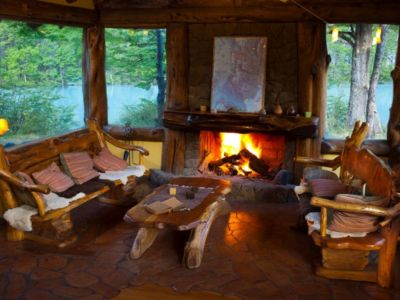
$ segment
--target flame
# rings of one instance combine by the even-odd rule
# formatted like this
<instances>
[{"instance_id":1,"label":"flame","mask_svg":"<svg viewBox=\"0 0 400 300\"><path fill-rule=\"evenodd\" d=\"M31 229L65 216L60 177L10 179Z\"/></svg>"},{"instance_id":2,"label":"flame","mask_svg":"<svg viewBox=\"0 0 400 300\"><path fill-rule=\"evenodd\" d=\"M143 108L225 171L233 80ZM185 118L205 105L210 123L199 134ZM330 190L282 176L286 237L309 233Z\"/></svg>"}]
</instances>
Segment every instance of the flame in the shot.
<instances>
[{"instance_id":1,"label":"flame","mask_svg":"<svg viewBox=\"0 0 400 300\"><path fill-rule=\"evenodd\" d=\"M260 144L256 140L252 139L251 134L228 133L220 132L221 144L221 154L220 152L221 157L229 156L239 154L240 150L246 149L253 154L260 158L262 150ZM248 172L252 170L249 167L249 160L243 162L240 168L242 172L238 172L244 174L243 171Z\"/></svg>"}]
</instances>

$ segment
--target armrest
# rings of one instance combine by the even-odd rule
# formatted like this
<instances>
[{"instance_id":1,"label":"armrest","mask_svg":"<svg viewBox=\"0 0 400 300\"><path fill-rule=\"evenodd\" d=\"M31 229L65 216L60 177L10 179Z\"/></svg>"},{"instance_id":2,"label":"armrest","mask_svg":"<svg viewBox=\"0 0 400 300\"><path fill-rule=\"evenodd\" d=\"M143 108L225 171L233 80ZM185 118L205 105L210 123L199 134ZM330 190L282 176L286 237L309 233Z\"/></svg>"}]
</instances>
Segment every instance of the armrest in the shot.
<instances>
[{"instance_id":1,"label":"armrest","mask_svg":"<svg viewBox=\"0 0 400 300\"><path fill-rule=\"evenodd\" d=\"M330 208L336 210L355 213L367 214L382 217L386 217L390 216L389 211L390 209L372 205L364 204L342 203L318 197L311 197L311 203L312 205L324 208Z\"/></svg>"},{"instance_id":2,"label":"armrest","mask_svg":"<svg viewBox=\"0 0 400 300\"><path fill-rule=\"evenodd\" d=\"M142 147L128 144L122 142L116 139L107 133L103 131L103 134L106 141L110 143L119 148L126 149L124 150L136 151L141 152L139 153L146 156L149 155L149 151Z\"/></svg>"},{"instance_id":3,"label":"armrest","mask_svg":"<svg viewBox=\"0 0 400 300\"><path fill-rule=\"evenodd\" d=\"M26 184L28 183L24 182L9 172L8 172L4 170L0 170L0 178L15 186L19 187L19 188L27 190L33 192L38 192L42 193L47 194L51 191L50 190L48 186L44 185Z\"/></svg>"},{"instance_id":4,"label":"armrest","mask_svg":"<svg viewBox=\"0 0 400 300\"><path fill-rule=\"evenodd\" d=\"M338 168L340 166L341 162L341 157L339 156L334 159L323 159L300 156L296 156L298 157L295 157L294 162L295 162L314 165L319 166L329 167L333 169L334 170Z\"/></svg>"}]
</instances>

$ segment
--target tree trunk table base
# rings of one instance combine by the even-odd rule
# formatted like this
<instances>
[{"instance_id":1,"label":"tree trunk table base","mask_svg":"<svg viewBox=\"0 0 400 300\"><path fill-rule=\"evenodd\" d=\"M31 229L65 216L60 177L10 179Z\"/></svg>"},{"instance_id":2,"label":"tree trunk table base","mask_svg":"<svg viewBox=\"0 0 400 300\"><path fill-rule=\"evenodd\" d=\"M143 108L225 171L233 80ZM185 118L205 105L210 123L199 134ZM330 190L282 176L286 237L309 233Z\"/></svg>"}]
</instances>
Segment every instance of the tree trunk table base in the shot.
<instances>
[{"instance_id":1,"label":"tree trunk table base","mask_svg":"<svg viewBox=\"0 0 400 300\"><path fill-rule=\"evenodd\" d=\"M196 177L180 177L172 180L169 184L192 187L206 187L213 188L213 192L206 196L199 205L189 211L179 211L157 215L151 214L145 209L144 205L148 199L158 193L165 188L165 185L159 187L146 197L137 205L128 211L124 218L125 221L139 224L140 228L133 243L130 255L132 259L137 259L152 245L161 229L168 228L181 231L186 230L191 230L190 238L186 244L184 252L183 261L187 268L193 269L200 266L207 237L214 220L220 216L229 213L230 207L226 201L224 196L230 192L230 185L229 181L217 179Z\"/></svg>"}]
</instances>

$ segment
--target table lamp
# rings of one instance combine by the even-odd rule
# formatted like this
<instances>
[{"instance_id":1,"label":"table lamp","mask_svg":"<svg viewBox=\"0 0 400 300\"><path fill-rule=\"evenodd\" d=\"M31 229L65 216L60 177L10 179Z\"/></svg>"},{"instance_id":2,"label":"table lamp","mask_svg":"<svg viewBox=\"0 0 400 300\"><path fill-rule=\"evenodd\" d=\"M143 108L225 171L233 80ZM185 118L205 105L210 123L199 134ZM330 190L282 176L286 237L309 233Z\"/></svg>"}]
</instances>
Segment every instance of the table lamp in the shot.
<instances>
[{"instance_id":1,"label":"table lamp","mask_svg":"<svg viewBox=\"0 0 400 300\"><path fill-rule=\"evenodd\" d=\"M3 118L0 118L0 136L6 133L9 129L9 125L7 120Z\"/></svg>"}]
</instances>

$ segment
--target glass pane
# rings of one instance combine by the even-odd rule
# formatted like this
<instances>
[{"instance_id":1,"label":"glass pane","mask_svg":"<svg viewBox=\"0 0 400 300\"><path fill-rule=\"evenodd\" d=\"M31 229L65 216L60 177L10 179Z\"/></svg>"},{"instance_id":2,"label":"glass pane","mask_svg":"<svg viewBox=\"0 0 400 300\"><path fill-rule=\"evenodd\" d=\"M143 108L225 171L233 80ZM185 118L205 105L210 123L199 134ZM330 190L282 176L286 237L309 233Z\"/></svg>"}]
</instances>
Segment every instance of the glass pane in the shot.
<instances>
[{"instance_id":1,"label":"glass pane","mask_svg":"<svg viewBox=\"0 0 400 300\"><path fill-rule=\"evenodd\" d=\"M165 93L166 77L165 72L166 68L165 47L165 29L106 29L106 71L107 87L108 109L108 122L111 124L128 125L134 127L153 127L162 125L162 115L165 98Z\"/></svg>"},{"instance_id":2,"label":"glass pane","mask_svg":"<svg viewBox=\"0 0 400 300\"><path fill-rule=\"evenodd\" d=\"M82 87L82 70L81 66L82 52L82 28L60 27L53 25L34 25L21 22L1 20L0 25L0 118L8 119L11 130L0 138L0 143L10 145L67 132L84 126L84 111Z\"/></svg>"},{"instance_id":3,"label":"glass pane","mask_svg":"<svg viewBox=\"0 0 400 300\"><path fill-rule=\"evenodd\" d=\"M328 25L327 40L328 52L332 59L328 71L327 110L326 138L343 138L351 134L355 120L367 121L370 125L369 138L386 138L387 125L393 97L393 83L390 74L395 66L395 59L397 48L398 26L390 25L362 24L344 24L340 25ZM332 42L332 33L335 28L339 29L339 38L336 42ZM379 33L381 29L380 39L382 43L376 43ZM373 81L376 76L376 82Z\"/></svg>"}]
</instances>

